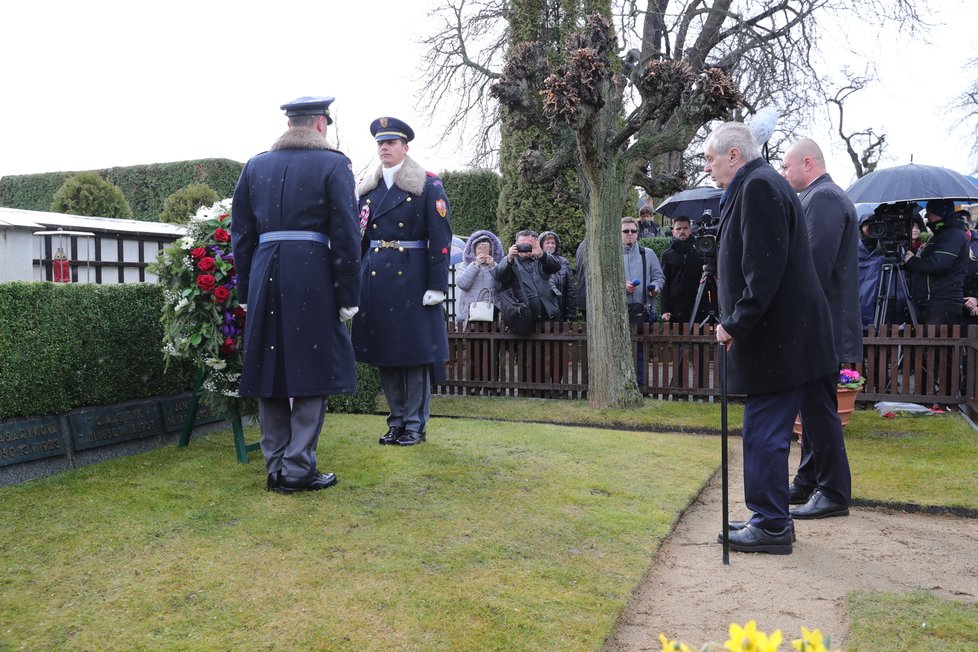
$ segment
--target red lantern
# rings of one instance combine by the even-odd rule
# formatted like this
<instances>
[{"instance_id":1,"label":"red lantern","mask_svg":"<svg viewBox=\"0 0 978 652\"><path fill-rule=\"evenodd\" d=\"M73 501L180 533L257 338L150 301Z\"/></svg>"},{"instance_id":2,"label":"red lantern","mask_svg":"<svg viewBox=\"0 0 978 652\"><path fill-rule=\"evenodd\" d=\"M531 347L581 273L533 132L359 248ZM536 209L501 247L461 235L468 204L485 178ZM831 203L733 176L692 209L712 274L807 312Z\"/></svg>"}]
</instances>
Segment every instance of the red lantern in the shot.
<instances>
[{"instance_id":1,"label":"red lantern","mask_svg":"<svg viewBox=\"0 0 978 652\"><path fill-rule=\"evenodd\" d=\"M72 281L70 262L67 258L63 249L59 247L52 262L52 266L53 282L58 283L71 283Z\"/></svg>"}]
</instances>

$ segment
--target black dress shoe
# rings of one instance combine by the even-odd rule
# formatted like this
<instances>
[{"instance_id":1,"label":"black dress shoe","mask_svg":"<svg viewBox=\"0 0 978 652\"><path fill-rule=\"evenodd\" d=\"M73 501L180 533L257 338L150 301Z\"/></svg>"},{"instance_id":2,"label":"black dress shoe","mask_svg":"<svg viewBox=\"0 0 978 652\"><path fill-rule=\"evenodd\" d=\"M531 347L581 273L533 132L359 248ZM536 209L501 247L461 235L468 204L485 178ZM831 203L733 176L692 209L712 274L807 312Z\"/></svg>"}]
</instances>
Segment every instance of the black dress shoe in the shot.
<instances>
[{"instance_id":1,"label":"black dress shoe","mask_svg":"<svg viewBox=\"0 0 978 652\"><path fill-rule=\"evenodd\" d=\"M847 505L833 502L823 494L821 490L816 490L805 504L800 507L790 510L791 517L798 519L816 519L837 516L845 516L849 515L849 509Z\"/></svg>"},{"instance_id":2,"label":"black dress shoe","mask_svg":"<svg viewBox=\"0 0 978 652\"><path fill-rule=\"evenodd\" d=\"M287 494L308 491L319 491L335 485L338 481L334 473L322 473L317 470L303 478L291 478L287 476L280 476L279 486L276 491Z\"/></svg>"},{"instance_id":3,"label":"black dress shoe","mask_svg":"<svg viewBox=\"0 0 978 652\"><path fill-rule=\"evenodd\" d=\"M789 504L803 504L808 501L815 489L814 487L804 487L793 482L789 484Z\"/></svg>"},{"instance_id":4,"label":"black dress shoe","mask_svg":"<svg viewBox=\"0 0 978 652\"><path fill-rule=\"evenodd\" d=\"M739 530L731 530L728 535L728 540L730 549L743 552L765 552L771 554L791 554L792 548L793 527L789 525L778 531L772 531L763 529L749 523Z\"/></svg>"},{"instance_id":5,"label":"black dress shoe","mask_svg":"<svg viewBox=\"0 0 978 652\"><path fill-rule=\"evenodd\" d=\"M399 446L412 446L426 441L426 437L424 433L421 433L414 431L407 430L397 439L396 444Z\"/></svg>"},{"instance_id":6,"label":"black dress shoe","mask_svg":"<svg viewBox=\"0 0 978 652\"><path fill-rule=\"evenodd\" d=\"M386 434L379 438L378 443L381 445L392 445L396 444L397 440L404 432L404 427L399 427L391 426L388 430Z\"/></svg>"},{"instance_id":7,"label":"black dress shoe","mask_svg":"<svg viewBox=\"0 0 978 652\"><path fill-rule=\"evenodd\" d=\"M728 522L728 531L743 530L749 522L744 520L732 520ZM793 525L792 523L789 527L791 528L792 542L795 542L797 539ZM717 542L722 544L722 532L717 535Z\"/></svg>"},{"instance_id":8,"label":"black dress shoe","mask_svg":"<svg viewBox=\"0 0 978 652\"><path fill-rule=\"evenodd\" d=\"M267 477L266 490L269 491L275 491L279 488L280 484L280 479L281 471L277 471L273 473L269 473Z\"/></svg>"}]
</instances>

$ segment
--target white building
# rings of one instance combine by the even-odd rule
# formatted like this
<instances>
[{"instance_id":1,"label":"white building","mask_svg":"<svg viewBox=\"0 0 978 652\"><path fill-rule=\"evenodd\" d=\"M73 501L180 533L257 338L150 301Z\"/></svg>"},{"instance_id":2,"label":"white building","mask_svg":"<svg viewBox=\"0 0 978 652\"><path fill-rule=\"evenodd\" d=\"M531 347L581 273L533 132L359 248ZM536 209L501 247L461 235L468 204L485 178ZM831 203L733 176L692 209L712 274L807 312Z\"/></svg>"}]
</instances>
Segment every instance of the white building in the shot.
<instances>
[{"instance_id":1,"label":"white building","mask_svg":"<svg viewBox=\"0 0 978 652\"><path fill-rule=\"evenodd\" d=\"M124 219L78 216L0 207L0 282L19 281L55 281L55 260L61 250L69 265L72 282L87 282L105 284L140 282L155 282L157 278L145 269L148 264L155 261L158 252L185 233L185 226L172 224Z\"/></svg>"}]
</instances>

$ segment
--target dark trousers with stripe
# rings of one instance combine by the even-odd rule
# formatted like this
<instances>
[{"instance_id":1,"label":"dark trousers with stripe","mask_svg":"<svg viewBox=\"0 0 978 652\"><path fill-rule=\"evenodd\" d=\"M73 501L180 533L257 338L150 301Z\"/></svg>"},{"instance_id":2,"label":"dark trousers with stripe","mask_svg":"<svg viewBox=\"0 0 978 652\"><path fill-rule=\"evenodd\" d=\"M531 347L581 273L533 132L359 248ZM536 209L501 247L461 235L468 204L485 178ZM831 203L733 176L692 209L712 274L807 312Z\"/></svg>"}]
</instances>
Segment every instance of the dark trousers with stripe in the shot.
<instances>
[{"instance_id":1,"label":"dark trousers with stripe","mask_svg":"<svg viewBox=\"0 0 978 652\"><path fill-rule=\"evenodd\" d=\"M428 365L416 365L418 366L379 367L382 386L390 411L387 421L389 427L400 427L408 431L425 432L426 426L430 413L431 380Z\"/></svg>"},{"instance_id":2,"label":"dark trousers with stripe","mask_svg":"<svg viewBox=\"0 0 978 652\"><path fill-rule=\"evenodd\" d=\"M259 399L259 413L261 433L261 447L265 460L267 473L281 472L283 476L297 479L306 477L317 470L316 448L326 413L326 397L315 397L299 397L292 399L273 397Z\"/></svg>"}]
</instances>

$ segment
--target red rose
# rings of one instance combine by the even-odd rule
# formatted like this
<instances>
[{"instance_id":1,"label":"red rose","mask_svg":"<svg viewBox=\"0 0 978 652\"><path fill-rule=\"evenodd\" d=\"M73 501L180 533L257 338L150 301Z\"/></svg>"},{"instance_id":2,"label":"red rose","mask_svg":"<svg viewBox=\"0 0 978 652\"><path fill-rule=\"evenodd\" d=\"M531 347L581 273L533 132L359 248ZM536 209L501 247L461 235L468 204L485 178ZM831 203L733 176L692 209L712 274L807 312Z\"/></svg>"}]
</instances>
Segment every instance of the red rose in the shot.
<instances>
[{"instance_id":1,"label":"red rose","mask_svg":"<svg viewBox=\"0 0 978 652\"><path fill-rule=\"evenodd\" d=\"M206 249L203 247L198 247L191 250L191 254L194 259L199 259L203 257L206 253Z\"/></svg>"},{"instance_id":2,"label":"red rose","mask_svg":"<svg viewBox=\"0 0 978 652\"><path fill-rule=\"evenodd\" d=\"M220 347L220 353L226 355L233 353L236 349L236 341L232 338L226 338L223 343Z\"/></svg>"},{"instance_id":3,"label":"red rose","mask_svg":"<svg viewBox=\"0 0 978 652\"><path fill-rule=\"evenodd\" d=\"M227 300L230 296L230 292L226 286L219 286L214 289L213 293L215 300L219 302L223 302Z\"/></svg>"},{"instance_id":4,"label":"red rose","mask_svg":"<svg viewBox=\"0 0 978 652\"><path fill-rule=\"evenodd\" d=\"M214 276L207 274L202 274L197 277L196 285L203 291L206 292L210 292L214 287L216 280Z\"/></svg>"},{"instance_id":5,"label":"red rose","mask_svg":"<svg viewBox=\"0 0 978 652\"><path fill-rule=\"evenodd\" d=\"M225 243L230 241L230 235L225 229L221 228L217 228L214 232L214 239L218 242Z\"/></svg>"},{"instance_id":6,"label":"red rose","mask_svg":"<svg viewBox=\"0 0 978 652\"><path fill-rule=\"evenodd\" d=\"M223 214L219 217L219 221L222 222L226 220L229 216L228 214Z\"/></svg>"},{"instance_id":7,"label":"red rose","mask_svg":"<svg viewBox=\"0 0 978 652\"><path fill-rule=\"evenodd\" d=\"M200 270L206 272L212 271L215 267L215 263L213 257L204 257L199 260L197 264Z\"/></svg>"},{"instance_id":8,"label":"red rose","mask_svg":"<svg viewBox=\"0 0 978 652\"><path fill-rule=\"evenodd\" d=\"M245 317L246 313L245 309L240 307L240 305L234 308L233 313L236 318L242 319Z\"/></svg>"}]
</instances>

